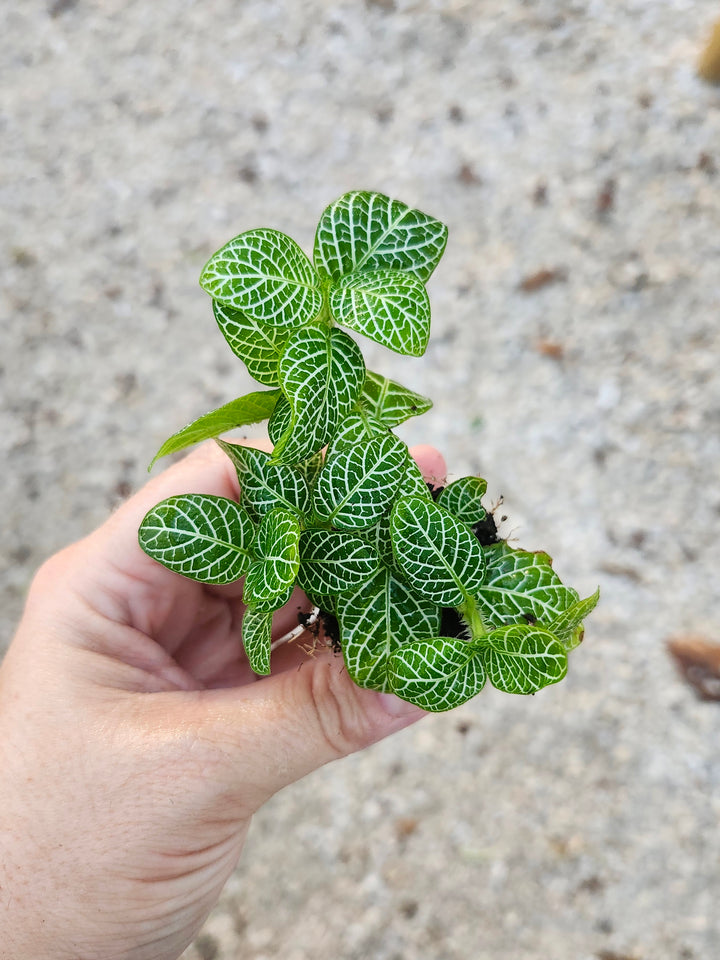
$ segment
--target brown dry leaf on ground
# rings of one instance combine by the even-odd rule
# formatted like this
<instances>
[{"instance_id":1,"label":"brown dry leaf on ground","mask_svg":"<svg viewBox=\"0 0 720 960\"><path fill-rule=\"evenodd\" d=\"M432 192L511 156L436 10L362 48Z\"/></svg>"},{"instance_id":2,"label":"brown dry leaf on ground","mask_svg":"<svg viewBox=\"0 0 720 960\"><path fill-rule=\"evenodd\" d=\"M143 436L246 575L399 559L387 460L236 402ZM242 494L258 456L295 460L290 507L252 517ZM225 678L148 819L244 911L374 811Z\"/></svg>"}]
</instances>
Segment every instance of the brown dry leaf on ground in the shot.
<instances>
[{"instance_id":1,"label":"brown dry leaf on ground","mask_svg":"<svg viewBox=\"0 0 720 960\"><path fill-rule=\"evenodd\" d=\"M567 280L567 273L565 269L560 267L556 267L551 269L545 268L540 270L523 278L518 285L520 290L525 293L533 293L551 284Z\"/></svg>"},{"instance_id":2,"label":"brown dry leaf on ground","mask_svg":"<svg viewBox=\"0 0 720 960\"><path fill-rule=\"evenodd\" d=\"M699 699L706 701L720 701L720 645L699 636L688 635L671 638L667 643L667 647L681 675L689 685L693 687Z\"/></svg>"}]
</instances>

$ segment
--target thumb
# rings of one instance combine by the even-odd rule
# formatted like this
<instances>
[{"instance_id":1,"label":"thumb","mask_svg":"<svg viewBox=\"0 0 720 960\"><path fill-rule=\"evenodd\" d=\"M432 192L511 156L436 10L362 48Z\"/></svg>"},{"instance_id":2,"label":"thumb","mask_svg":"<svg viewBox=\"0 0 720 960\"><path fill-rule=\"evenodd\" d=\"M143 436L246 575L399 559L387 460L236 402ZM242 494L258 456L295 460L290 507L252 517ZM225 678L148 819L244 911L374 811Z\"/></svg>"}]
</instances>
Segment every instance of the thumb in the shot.
<instances>
[{"instance_id":1,"label":"thumb","mask_svg":"<svg viewBox=\"0 0 720 960\"><path fill-rule=\"evenodd\" d=\"M232 758L230 774L237 782L238 799L253 812L275 792L323 765L362 749L408 726L426 715L424 711L391 695L361 688L354 684L340 659L324 653L296 670L289 670L241 688L205 691L194 702L205 716L197 717L204 729L203 736L222 745L223 752Z\"/></svg>"}]
</instances>

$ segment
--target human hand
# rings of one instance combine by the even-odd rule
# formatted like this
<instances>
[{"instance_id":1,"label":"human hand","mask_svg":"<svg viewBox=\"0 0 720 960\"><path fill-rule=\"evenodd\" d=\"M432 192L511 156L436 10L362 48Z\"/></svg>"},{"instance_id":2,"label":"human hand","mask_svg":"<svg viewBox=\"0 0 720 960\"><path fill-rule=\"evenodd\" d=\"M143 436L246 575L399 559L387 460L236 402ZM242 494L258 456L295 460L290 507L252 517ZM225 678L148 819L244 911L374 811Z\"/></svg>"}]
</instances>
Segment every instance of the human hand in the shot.
<instances>
[{"instance_id":1,"label":"human hand","mask_svg":"<svg viewBox=\"0 0 720 960\"><path fill-rule=\"evenodd\" d=\"M198 932L237 861L252 815L271 794L321 765L369 745L419 719L423 712L397 699L356 687L329 651L304 661L298 647L286 644L273 654L272 676L260 679L249 670L240 639L242 584L214 587L183 579L148 558L137 545L137 529L144 514L161 499L190 491L238 498L237 480L231 464L215 445L208 443L148 484L90 536L60 552L43 565L32 584L24 616L0 671L0 831L0 957L24 960L175 960ZM444 476L443 458L432 448L421 447L413 451L426 476ZM276 618L274 634L296 625L301 593Z\"/></svg>"}]
</instances>

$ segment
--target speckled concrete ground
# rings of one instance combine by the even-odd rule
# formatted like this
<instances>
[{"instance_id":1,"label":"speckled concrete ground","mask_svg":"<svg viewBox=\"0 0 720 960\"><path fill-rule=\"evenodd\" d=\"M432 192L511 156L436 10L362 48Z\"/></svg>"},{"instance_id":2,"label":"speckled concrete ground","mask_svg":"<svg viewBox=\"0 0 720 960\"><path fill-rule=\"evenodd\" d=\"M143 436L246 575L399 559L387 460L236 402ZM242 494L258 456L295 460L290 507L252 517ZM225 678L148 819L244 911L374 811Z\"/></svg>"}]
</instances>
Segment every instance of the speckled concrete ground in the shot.
<instances>
[{"instance_id":1,"label":"speckled concrete ground","mask_svg":"<svg viewBox=\"0 0 720 960\"><path fill-rule=\"evenodd\" d=\"M549 549L561 574L586 593L600 583L604 595L565 683L527 701L485 692L473 702L287 789L257 817L244 858L188 960L330 960L716 960L720 953L720 704L700 703L674 673L663 644L669 635L690 631L720 640L718 519L720 512L720 92L696 81L692 67L718 8L715 0L547 0L300 2L26 0L0 8L0 354L3 533L1 632L9 637L34 567L53 550L88 531L138 483L158 443L189 419L243 392L251 385L217 332L196 276L207 256L233 234L262 224L283 229L308 248L322 207L349 188L376 188L427 210L450 224L449 250L431 284L435 335L424 361L403 360L368 346L369 364L434 397L436 408L406 431L408 440L431 440L444 451L454 473L484 472L493 496L504 493L513 533L522 545Z\"/></svg>"}]
</instances>

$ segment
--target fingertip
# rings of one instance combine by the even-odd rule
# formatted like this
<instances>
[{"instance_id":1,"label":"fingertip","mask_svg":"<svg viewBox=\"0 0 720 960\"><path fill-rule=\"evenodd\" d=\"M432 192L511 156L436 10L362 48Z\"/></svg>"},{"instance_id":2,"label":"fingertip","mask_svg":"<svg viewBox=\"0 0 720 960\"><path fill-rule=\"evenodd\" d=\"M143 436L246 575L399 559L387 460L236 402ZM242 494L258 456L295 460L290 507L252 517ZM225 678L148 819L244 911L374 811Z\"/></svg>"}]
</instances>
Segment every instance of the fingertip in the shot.
<instances>
[{"instance_id":1,"label":"fingertip","mask_svg":"<svg viewBox=\"0 0 720 960\"><path fill-rule=\"evenodd\" d=\"M378 699L379 703L384 712L394 719L405 719L408 723L415 722L428 714L419 707L401 699L394 694L388 693L378 693Z\"/></svg>"},{"instance_id":2,"label":"fingertip","mask_svg":"<svg viewBox=\"0 0 720 960\"><path fill-rule=\"evenodd\" d=\"M410 447L410 453L418 464L423 474L426 479L439 485L445 483L447 472L447 466L444 457L434 446L426 444L421 444Z\"/></svg>"}]
</instances>

